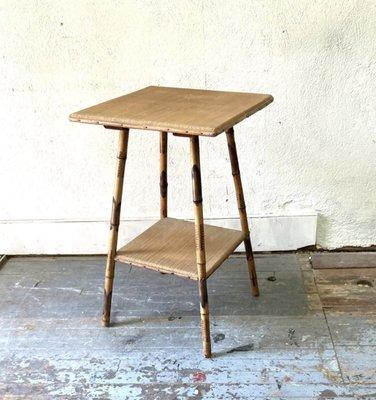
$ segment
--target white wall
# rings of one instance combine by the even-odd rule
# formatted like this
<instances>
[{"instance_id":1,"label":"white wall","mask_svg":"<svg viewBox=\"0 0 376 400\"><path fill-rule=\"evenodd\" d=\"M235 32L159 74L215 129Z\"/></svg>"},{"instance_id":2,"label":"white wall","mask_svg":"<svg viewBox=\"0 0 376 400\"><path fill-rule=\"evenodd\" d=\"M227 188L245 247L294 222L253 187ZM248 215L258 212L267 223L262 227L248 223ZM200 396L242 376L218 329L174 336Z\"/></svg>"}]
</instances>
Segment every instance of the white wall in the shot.
<instances>
[{"instance_id":1,"label":"white wall","mask_svg":"<svg viewBox=\"0 0 376 400\"><path fill-rule=\"evenodd\" d=\"M376 245L375 211L376 197L376 97L376 5L375 1L337 0L300 1L276 0L163 1L103 0L29 1L2 0L0 4L0 101L1 133L0 180L0 253L87 252L104 251L111 203L116 134L100 127L68 122L68 113L151 84L158 85L272 93L276 102L239 125L236 130L247 205L251 214L271 218L272 227L283 227L278 231L262 228L257 218L251 222L260 232L255 240L261 250L293 248L314 243L317 211L317 243L326 248ZM158 158L157 135L152 132L131 132L122 218L143 221L158 217ZM202 138L202 152L205 216L223 220L237 216L237 212L224 135L214 139ZM169 188L174 191L170 203L171 216L191 217L191 196L187 139L170 137Z\"/></svg>"}]
</instances>

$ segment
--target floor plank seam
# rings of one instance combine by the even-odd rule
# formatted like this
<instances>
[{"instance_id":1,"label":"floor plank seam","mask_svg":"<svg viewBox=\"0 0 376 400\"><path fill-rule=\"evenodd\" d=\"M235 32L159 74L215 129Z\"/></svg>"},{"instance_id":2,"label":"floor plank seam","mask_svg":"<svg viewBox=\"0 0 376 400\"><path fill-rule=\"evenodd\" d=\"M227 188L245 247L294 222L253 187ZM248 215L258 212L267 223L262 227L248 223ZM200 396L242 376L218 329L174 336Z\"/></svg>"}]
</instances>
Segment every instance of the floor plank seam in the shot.
<instances>
[{"instance_id":1,"label":"floor plank seam","mask_svg":"<svg viewBox=\"0 0 376 400\"><path fill-rule=\"evenodd\" d=\"M331 330L330 325L328 321L325 309L323 307L323 312L326 323L329 333L330 338L333 348L339 371L341 376L342 382L344 384L346 384L344 377L343 371L341 366L340 361L338 356L336 347L334 342L333 337Z\"/></svg>"}]
</instances>

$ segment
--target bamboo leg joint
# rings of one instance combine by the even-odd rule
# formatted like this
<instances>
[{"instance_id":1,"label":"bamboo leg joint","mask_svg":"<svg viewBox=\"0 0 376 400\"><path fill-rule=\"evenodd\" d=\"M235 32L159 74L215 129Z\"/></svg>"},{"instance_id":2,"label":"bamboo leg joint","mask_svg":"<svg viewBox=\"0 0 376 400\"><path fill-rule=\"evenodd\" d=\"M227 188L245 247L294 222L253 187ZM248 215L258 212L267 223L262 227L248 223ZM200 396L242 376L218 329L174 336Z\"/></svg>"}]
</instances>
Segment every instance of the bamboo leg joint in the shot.
<instances>
[{"instance_id":1,"label":"bamboo leg joint","mask_svg":"<svg viewBox=\"0 0 376 400\"><path fill-rule=\"evenodd\" d=\"M105 273L104 294L104 298L102 320L102 326L109 326L112 300L112 294L114 274L115 264L115 257L117 248L118 230L120 222L121 202L122 197L124 173L127 150L129 131L128 129L119 129L118 158L114 190L112 201L112 212L110 222L110 233L109 238L107 259Z\"/></svg>"},{"instance_id":2,"label":"bamboo leg joint","mask_svg":"<svg viewBox=\"0 0 376 400\"><path fill-rule=\"evenodd\" d=\"M249 272L252 288L252 292L254 296L258 296L259 292L254 260L250 237L246 208L243 191L236 145L233 128L230 128L226 133L227 140L232 173L236 194L241 225L244 236L244 242Z\"/></svg>"},{"instance_id":3,"label":"bamboo leg joint","mask_svg":"<svg viewBox=\"0 0 376 400\"><path fill-rule=\"evenodd\" d=\"M206 358L211 358L211 352L210 328L209 317L209 312L207 288L206 275L206 266L205 243L204 227L202 201L202 195L199 148L199 138L196 136L190 138L191 152L192 190L192 195L194 204L195 222L195 234L196 256L196 260L199 279L198 281L198 285L200 297L200 309L201 323L202 343L203 353Z\"/></svg>"},{"instance_id":4,"label":"bamboo leg joint","mask_svg":"<svg viewBox=\"0 0 376 400\"><path fill-rule=\"evenodd\" d=\"M160 134L160 218L167 218L167 196L168 191L167 168L167 137L168 139L167 132L162 131Z\"/></svg>"}]
</instances>

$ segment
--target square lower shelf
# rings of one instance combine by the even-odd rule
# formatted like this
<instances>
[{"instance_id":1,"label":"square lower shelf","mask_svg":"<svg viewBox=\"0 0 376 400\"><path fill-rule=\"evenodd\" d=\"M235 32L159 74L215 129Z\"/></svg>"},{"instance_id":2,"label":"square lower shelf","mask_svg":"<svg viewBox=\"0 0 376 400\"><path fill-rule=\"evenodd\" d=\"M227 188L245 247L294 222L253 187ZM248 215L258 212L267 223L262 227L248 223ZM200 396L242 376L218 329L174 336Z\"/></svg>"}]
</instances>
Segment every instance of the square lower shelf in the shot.
<instances>
[{"instance_id":1,"label":"square lower shelf","mask_svg":"<svg viewBox=\"0 0 376 400\"><path fill-rule=\"evenodd\" d=\"M169 218L165 218L160 220L133 240L123 247L118 250L115 259L118 261L141 267L143 267L196 280L198 279L196 260L195 233L193 222ZM244 240L244 236L243 232L209 225L204 226L205 237L206 265L207 277L209 277L236 248Z\"/></svg>"}]
</instances>

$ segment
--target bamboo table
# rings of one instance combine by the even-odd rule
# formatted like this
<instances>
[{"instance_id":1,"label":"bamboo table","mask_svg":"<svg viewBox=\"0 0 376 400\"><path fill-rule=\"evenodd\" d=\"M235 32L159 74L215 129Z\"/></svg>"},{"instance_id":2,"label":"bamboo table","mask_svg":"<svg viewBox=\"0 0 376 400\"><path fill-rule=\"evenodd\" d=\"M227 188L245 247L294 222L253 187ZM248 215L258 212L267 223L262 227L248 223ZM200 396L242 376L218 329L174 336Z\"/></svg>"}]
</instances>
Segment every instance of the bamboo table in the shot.
<instances>
[{"instance_id":1,"label":"bamboo table","mask_svg":"<svg viewBox=\"0 0 376 400\"><path fill-rule=\"evenodd\" d=\"M103 315L102 320L103 326L109 326L115 263L117 261L166 273L197 280L199 289L203 352L205 357L211 357L211 348L207 286L206 280L237 247L240 243L244 242L253 295L258 296L259 292L237 154L233 126L271 103L273 99L271 95L159 87L152 86L71 114L70 121L102 125L106 128L119 130L118 159L113 197L107 260L105 274ZM117 251L117 246L124 173L127 151L129 129L136 129L160 131L160 220L136 238ZM203 217L199 143L199 136L213 137L226 131L228 147L242 230L226 229L204 224ZM195 223L167 217L167 135L168 131L178 136L189 137L190 143L192 183Z\"/></svg>"}]
</instances>

